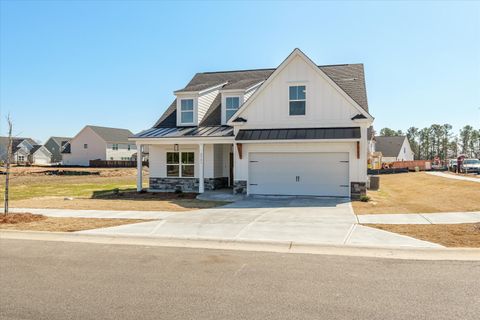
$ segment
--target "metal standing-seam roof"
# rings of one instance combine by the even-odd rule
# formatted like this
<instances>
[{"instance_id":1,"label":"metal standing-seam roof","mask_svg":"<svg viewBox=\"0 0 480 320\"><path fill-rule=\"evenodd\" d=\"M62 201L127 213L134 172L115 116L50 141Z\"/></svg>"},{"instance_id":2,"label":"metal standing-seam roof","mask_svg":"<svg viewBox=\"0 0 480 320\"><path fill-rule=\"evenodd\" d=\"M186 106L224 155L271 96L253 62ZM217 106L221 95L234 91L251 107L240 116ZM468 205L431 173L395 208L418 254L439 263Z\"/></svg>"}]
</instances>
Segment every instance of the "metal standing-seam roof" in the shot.
<instances>
[{"instance_id":1,"label":"metal standing-seam roof","mask_svg":"<svg viewBox=\"0 0 480 320\"><path fill-rule=\"evenodd\" d=\"M359 127L334 127L330 128L299 128L277 129L240 129L235 139L237 141L260 140L297 140L320 139L359 139L361 135Z\"/></svg>"},{"instance_id":2,"label":"metal standing-seam roof","mask_svg":"<svg viewBox=\"0 0 480 320\"><path fill-rule=\"evenodd\" d=\"M200 126L198 127L188 127L166 128L152 128L141 132L134 137L138 138L171 138L194 137L229 137L233 136L233 128L229 126Z\"/></svg>"}]
</instances>

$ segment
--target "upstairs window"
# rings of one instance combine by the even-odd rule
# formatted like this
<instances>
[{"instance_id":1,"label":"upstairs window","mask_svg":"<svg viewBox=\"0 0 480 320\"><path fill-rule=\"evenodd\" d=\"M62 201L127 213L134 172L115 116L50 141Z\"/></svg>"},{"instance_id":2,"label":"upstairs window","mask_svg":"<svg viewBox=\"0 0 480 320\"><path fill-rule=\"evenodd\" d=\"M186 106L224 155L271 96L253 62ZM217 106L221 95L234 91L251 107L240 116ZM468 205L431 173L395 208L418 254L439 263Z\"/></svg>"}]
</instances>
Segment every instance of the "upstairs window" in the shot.
<instances>
[{"instance_id":1,"label":"upstairs window","mask_svg":"<svg viewBox=\"0 0 480 320\"><path fill-rule=\"evenodd\" d=\"M188 124L193 124L193 119L194 119L193 115L194 111L193 104L193 99L184 99L182 100L181 101L181 123Z\"/></svg>"},{"instance_id":2,"label":"upstairs window","mask_svg":"<svg viewBox=\"0 0 480 320\"><path fill-rule=\"evenodd\" d=\"M293 116L298 115L305 115L306 109L306 87L304 86L290 86L289 89L289 115Z\"/></svg>"},{"instance_id":3,"label":"upstairs window","mask_svg":"<svg viewBox=\"0 0 480 320\"><path fill-rule=\"evenodd\" d=\"M226 100L226 121L228 121L238 109L240 104L240 98L238 97L227 97Z\"/></svg>"},{"instance_id":4,"label":"upstairs window","mask_svg":"<svg viewBox=\"0 0 480 320\"><path fill-rule=\"evenodd\" d=\"M117 151L118 149L118 144L113 144L112 146L112 150L113 150Z\"/></svg>"},{"instance_id":5,"label":"upstairs window","mask_svg":"<svg viewBox=\"0 0 480 320\"><path fill-rule=\"evenodd\" d=\"M127 145L127 150L130 151L131 149L131 145L129 145L131 144Z\"/></svg>"},{"instance_id":6,"label":"upstairs window","mask_svg":"<svg viewBox=\"0 0 480 320\"><path fill-rule=\"evenodd\" d=\"M88 149L88 144L84 144L84 149Z\"/></svg>"}]
</instances>

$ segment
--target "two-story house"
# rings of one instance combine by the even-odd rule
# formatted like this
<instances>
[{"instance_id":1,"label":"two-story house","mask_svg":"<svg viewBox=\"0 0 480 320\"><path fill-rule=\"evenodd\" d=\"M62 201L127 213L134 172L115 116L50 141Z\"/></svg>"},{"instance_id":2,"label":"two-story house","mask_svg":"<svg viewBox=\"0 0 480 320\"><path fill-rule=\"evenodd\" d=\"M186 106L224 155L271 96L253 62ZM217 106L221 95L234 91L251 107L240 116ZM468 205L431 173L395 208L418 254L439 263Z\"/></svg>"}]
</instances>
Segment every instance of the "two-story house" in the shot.
<instances>
[{"instance_id":1,"label":"two-story house","mask_svg":"<svg viewBox=\"0 0 480 320\"><path fill-rule=\"evenodd\" d=\"M252 195L295 195L348 197L357 198L364 193L367 179L367 129L373 124L373 118L368 111L363 64L354 64L319 66L314 63L299 49L295 49L276 69L268 69L197 73L184 89L174 91L176 98L153 127L134 136L131 140L136 141L138 151L142 145L149 145L149 189L153 191L172 191L177 190L197 192L231 186L234 192ZM142 170L138 170L137 189L142 189Z\"/></svg>"},{"instance_id":2,"label":"two-story house","mask_svg":"<svg viewBox=\"0 0 480 320\"><path fill-rule=\"evenodd\" d=\"M103 127L97 126L87 125L74 137L68 143L64 144L62 151L63 165L89 166L91 160L104 160L129 161L132 159L132 155L136 153L136 144L129 141L129 137L133 135L131 131L127 129Z\"/></svg>"}]
</instances>

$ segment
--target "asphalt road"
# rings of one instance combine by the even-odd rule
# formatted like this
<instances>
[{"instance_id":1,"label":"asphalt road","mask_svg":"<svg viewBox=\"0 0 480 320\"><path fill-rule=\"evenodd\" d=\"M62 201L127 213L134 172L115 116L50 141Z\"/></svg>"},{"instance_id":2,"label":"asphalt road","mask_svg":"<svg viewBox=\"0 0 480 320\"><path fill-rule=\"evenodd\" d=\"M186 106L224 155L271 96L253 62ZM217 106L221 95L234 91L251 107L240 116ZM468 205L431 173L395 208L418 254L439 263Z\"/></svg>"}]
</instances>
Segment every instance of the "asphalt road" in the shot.
<instances>
[{"instance_id":1,"label":"asphalt road","mask_svg":"<svg viewBox=\"0 0 480 320\"><path fill-rule=\"evenodd\" d=\"M480 262L412 261L313 255L289 254L115 245L35 241L0 240L0 319L223 319L467 319L477 319L480 312Z\"/></svg>"}]
</instances>

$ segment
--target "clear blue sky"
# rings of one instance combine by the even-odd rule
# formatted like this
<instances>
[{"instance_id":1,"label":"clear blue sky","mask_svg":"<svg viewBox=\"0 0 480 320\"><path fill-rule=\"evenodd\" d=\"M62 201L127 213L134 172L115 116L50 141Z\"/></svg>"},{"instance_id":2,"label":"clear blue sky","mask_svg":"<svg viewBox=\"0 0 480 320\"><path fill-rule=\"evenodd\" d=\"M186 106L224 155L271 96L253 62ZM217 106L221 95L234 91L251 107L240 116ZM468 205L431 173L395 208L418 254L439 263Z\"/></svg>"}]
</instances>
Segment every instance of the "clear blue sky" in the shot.
<instances>
[{"instance_id":1,"label":"clear blue sky","mask_svg":"<svg viewBox=\"0 0 480 320\"><path fill-rule=\"evenodd\" d=\"M475 2L384 2L280 2L221 2L87 1L2 1L1 3L0 84L1 122L0 133L5 134L5 115L9 112L15 121L15 134L44 140L52 135L72 136L87 124L124 127L136 132L151 126L174 98L173 91L182 88L196 72L224 70L275 67L296 47L300 48L318 64L365 63L368 99L371 113L376 119L374 126L378 129L386 126L403 130L411 126L423 127L435 123L451 123L456 130L467 123L480 128L480 2Z\"/></svg>"}]
</instances>

